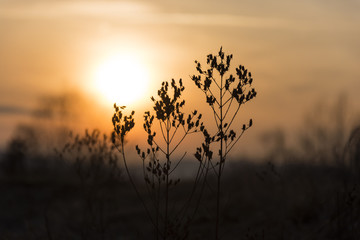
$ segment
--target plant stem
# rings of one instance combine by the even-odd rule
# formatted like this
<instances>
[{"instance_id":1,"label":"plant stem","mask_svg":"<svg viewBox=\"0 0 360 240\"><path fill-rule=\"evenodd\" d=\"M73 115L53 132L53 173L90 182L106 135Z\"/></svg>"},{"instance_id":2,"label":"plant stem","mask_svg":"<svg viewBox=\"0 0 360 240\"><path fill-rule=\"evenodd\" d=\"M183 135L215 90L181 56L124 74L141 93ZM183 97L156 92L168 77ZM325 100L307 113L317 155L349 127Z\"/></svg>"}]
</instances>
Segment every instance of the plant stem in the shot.
<instances>
[{"instance_id":1,"label":"plant stem","mask_svg":"<svg viewBox=\"0 0 360 240\"><path fill-rule=\"evenodd\" d=\"M122 137L121 142L121 150L117 147L119 146L114 145L122 155L124 166L126 172L128 176L130 182L132 186L136 193L136 194L144 208L150 220L154 226L158 229L158 225L155 225L155 224L147 207L145 203L132 178L128 167L125 154L124 144L124 140Z\"/></svg>"},{"instance_id":2,"label":"plant stem","mask_svg":"<svg viewBox=\"0 0 360 240\"><path fill-rule=\"evenodd\" d=\"M157 193L156 210L156 239L159 240L159 219L160 211L159 213L160 209L160 200L161 184L161 180L162 179L158 178L158 189Z\"/></svg>"},{"instance_id":3,"label":"plant stem","mask_svg":"<svg viewBox=\"0 0 360 240\"><path fill-rule=\"evenodd\" d=\"M167 133L166 140L167 147L166 158L166 175L165 202L165 214L164 233L164 240L166 240L168 228L168 208L169 182L169 176L170 152L170 121L168 117L166 124L166 135Z\"/></svg>"},{"instance_id":4,"label":"plant stem","mask_svg":"<svg viewBox=\"0 0 360 240\"><path fill-rule=\"evenodd\" d=\"M223 114L223 91L222 93L223 87L223 76L221 76L220 91L220 160L217 177L217 188L216 215L216 228L215 239L218 240L219 238L219 233L220 213L220 205L221 185L221 179L222 167L224 162L223 149L223 119L224 121Z\"/></svg>"}]
</instances>

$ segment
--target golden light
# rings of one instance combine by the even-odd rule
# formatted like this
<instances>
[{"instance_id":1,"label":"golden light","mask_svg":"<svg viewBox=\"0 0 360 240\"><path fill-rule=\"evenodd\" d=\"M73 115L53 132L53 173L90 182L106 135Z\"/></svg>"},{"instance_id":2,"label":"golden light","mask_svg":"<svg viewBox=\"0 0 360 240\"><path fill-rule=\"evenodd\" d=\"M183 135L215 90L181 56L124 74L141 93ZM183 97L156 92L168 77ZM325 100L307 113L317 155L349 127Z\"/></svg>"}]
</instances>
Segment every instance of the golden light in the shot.
<instances>
[{"instance_id":1,"label":"golden light","mask_svg":"<svg viewBox=\"0 0 360 240\"><path fill-rule=\"evenodd\" d=\"M147 90L149 83L149 79L148 72L144 64L143 64L133 56L125 55L116 55L107 59L96 68L94 75L95 80L94 89L108 102L112 104L116 102L119 105L126 105L133 104L137 101L141 100Z\"/></svg>"}]
</instances>

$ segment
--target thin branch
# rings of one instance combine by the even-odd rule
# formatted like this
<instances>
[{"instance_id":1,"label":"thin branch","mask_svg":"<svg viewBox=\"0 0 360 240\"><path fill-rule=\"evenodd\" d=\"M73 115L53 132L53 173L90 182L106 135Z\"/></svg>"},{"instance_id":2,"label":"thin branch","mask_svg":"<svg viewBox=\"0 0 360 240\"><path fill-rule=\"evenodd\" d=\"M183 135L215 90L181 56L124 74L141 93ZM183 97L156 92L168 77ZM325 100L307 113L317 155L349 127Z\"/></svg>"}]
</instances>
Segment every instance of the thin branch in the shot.
<instances>
[{"instance_id":1,"label":"thin branch","mask_svg":"<svg viewBox=\"0 0 360 240\"><path fill-rule=\"evenodd\" d=\"M159 122L159 126L160 124L161 131L163 138L167 144L166 139L163 129L162 124L164 122L160 121Z\"/></svg>"},{"instance_id":2,"label":"thin branch","mask_svg":"<svg viewBox=\"0 0 360 240\"><path fill-rule=\"evenodd\" d=\"M181 139L176 145L170 153L169 155L170 155L175 151L185 138L187 135L189 131L186 131Z\"/></svg>"},{"instance_id":3,"label":"thin branch","mask_svg":"<svg viewBox=\"0 0 360 240\"><path fill-rule=\"evenodd\" d=\"M233 98L231 95L225 102L223 105L224 106L231 100L232 102Z\"/></svg>"},{"instance_id":4,"label":"thin branch","mask_svg":"<svg viewBox=\"0 0 360 240\"><path fill-rule=\"evenodd\" d=\"M196 213L197 212L200 205L201 198L203 194L204 188L205 190L205 185L209 185L207 181L208 168L205 168L205 165L204 168L207 169L204 176L203 184L202 184L198 200L195 206L196 206L192 215L191 219L193 219ZM212 191L211 187L208 188ZM210 160L207 161L209 165L209 162Z\"/></svg>"},{"instance_id":5,"label":"thin branch","mask_svg":"<svg viewBox=\"0 0 360 240\"><path fill-rule=\"evenodd\" d=\"M211 78L215 83L220 90L221 86L217 83L216 79L212 76Z\"/></svg>"},{"instance_id":6,"label":"thin branch","mask_svg":"<svg viewBox=\"0 0 360 240\"><path fill-rule=\"evenodd\" d=\"M215 96L212 92L210 88L208 88L208 90L213 97L214 97L215 101L218 105L220 108L220 104Z\"/></svg>"},{"instance_id":7,"label":"thin branch","mask_svg":"<svg viewBox=\"0 0 360 240\"><path fill-rule=\"evenodd\" d=\"M217 127L218 129L219 127L218 119L219 121L220 119L220 118L213 106L211 106L213 111L214 117Z\"/></svg>"},{"instance_id":8,"label":"thin branch","mask_svg":"<svg viewBox=\"0 0 360 240\"><path fill-rule=\"evenodd\" d=\"M210 159L209 161L211 165L211 169L210 167L209 170L213 170L216 176L218 177L219 176L217 171L216 170L216 164L215 167Z\"/></svg>"},{"instance_id":9,"label":"thin branch","mask_svg":"<svg viewBox=\"0 0 360 240\"><path fill-rule=\"evenodd\" d=\"M153 139L152 141L159 149L162 153L166 155L165 151L161 148L159 144L157 144L157 142Z\"/></svg>"},{"instance_id":10,"label":"thin branch","mask_svg":"<svg viewBox=\"0 0 360 240\"><path fill-rule=\"evenodd\" d=\"M155 228L158 228L158 226L156 226L154 221L142 197L136 186L136 185L133 180L128 167L125 155L124 148L124 144L122 141L121 146L121 151L114 143L115 148L120 152L122 153L123 160L125 169L127 173L129 180L137 195L147 214L151 222Z\"/></svg>"},{"instance_id":11,"label":"thin branch","mask_svg":"<svg viewBox=\"0 0 360 240\"><path fill-rule=\"evenodd\" d=\"M182 214L181 218L181 222L184 217L185 217L185 213L186 213L190 205L190 203L195 193L199 180L200 181L202 174L203 176L204 169L206 169L206 167L204 163L203 165L203 161L205 157L205 152L204 152L202 157L202 161L200 161L199 166L197 169L197 171L194 183L193 184L192 189L190 193L189 199L187 201L179 211L176 215L176 219L180 214ZM205 180L205 175L204 178Z\"/></svg>"},{"instance_id":12,"label":"thin branch","mask_svg":"<svg viewBox=\"0 0 360 240\"><path fill-rule=\"evenodd\" d=\"M148 177L148 175L145 171L146 167L145 166L145 157L142 162L143 162L143 174L144 178L147 177ZM151 192L152 193L153 191L149 188L148 183L145 182L146 188L148 192L149 195L152 196ZM155 197L151 197L151 198L153 204L155 208L156 206L156 197L154 196ZM154 183L154 174L152 174L152 183Z\"/></svg>"},{"instance_id":13,"label":"thin branch","mask_svg":"<svg viewBox=\"0 0 360 240\"><path fill-rule=\"evenodd\" d=\"M178 166L184 158L187 153L186 151L180 159L175 166L174 168L173 166L173 168L169 173L170 176L171 174Z\"/></svg>"},{"instance_id":14,"label":"thin branch","mask_svg":"<svg viewBox=\"0 0 360 240\"><path fill-rule=\"evenodd\" d=\"M225 113L224 118L225 119L228 113L233 102L234 97L233 99L233 97L230 98L231 100L227 109Z\"/></svg>"},{"instance_id":15,"label":"thin branch","mask_svg":"<svg viewBox=\"0 0 360 240\"><path fill-rule=\"evenodd\" d=\"M227 155L239 140L244 133L248 128L247 127L244 131L243 129L241 133L234 142L229 144L229 147L231 144L231 146L227 152L226 152L224 156L226 157Z\"/></svg>"},{"instance_id":16,"label":"thin branch","mask_svg":"<svg viewBox=\"0 0 360 240\"><path fill-rule=\"evenodd\" d=\"M239 104L234 114L233 115L233 116L227 127L224 132L225 135L227 133L235 118L241 106L241 104Z\"/></svg>"},{"instance_id":17,"label":"thin branch","mask_svg":"<svg viewBox=\"0 0 360 240\"><path fill-rule=\"evenodd\" d=\"M180 125L180 122L175 128L175 130L172 135L170 139L169 143L171 143Z\"/></svg>"}]
</instances>

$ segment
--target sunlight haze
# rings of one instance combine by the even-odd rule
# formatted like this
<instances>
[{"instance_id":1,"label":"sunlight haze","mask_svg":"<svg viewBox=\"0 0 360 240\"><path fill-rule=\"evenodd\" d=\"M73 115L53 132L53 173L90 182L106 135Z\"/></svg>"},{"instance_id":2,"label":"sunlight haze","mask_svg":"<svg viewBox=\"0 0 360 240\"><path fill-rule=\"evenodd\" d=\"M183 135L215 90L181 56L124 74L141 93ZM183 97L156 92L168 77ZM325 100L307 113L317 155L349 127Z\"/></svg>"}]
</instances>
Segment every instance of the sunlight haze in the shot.
<instances>
[{"instance_id":1,"label":"sunlight haze","mask_svg":"<svg viewBox=\"0 0 360 240\"><path fill-rule=\"evenodd\" d=\"M360 107L358 90L360 86L360 1L284 1L237 1L233 0L221 1L109 1L82 0L68 1L17 0L13 1L0 1L0 145L2 149L18 123L31 116L31 111L37 108L39 97L77 91L95 105L84 110L83 116L104 116L102 121L93 120L94 127L110 129L114 99L120 103L137 112L139 132L143 131L141 127L142 112L152 107L150 97L156 95L162 81L183 79L185 87L186 110L198 109L206 115L209 111L198 102L205 101L190 79L190 75L196 74L194 59L206 64L206 54L218 52L221 45L226 53L234 55L233 67L242 64L252 72L254 77L254 86L259 94L253 102L246 106L240 117L240 123L253 117L255 126L243 138L254 143L262 131L275 128L296 129L304 122L304 114L320 101L333 102L342 94L346 94L351 102L352 113L356 118ZM120 58L122 62L124 57L130 59L129 65L119 63L127 69L114 68L111 58ZM103 114L89 113L97 110L96 103ZM122 104L121 95L127 99ZM20 111L11 111L7 109L20 109ZM123 79L128 79L124 84Z\"/></svg>"},{"instance_id":2,"label":"sunlight haze","mask_svg":"<svg viewBox=\"0 0 360 240\"><path fill-rule=\"evenodd\" d=\"M141 100L148 89L149 83L149 77L145 66L140 63L139 60L130 55L126 56L125 54L118 54L108 58L101 62L94 73L94 84L92 89L94 94L98 93L99 96L106 99L105 103L109 105L116 102L120 106L128 105Z\"/></svg>"}]
</instances>

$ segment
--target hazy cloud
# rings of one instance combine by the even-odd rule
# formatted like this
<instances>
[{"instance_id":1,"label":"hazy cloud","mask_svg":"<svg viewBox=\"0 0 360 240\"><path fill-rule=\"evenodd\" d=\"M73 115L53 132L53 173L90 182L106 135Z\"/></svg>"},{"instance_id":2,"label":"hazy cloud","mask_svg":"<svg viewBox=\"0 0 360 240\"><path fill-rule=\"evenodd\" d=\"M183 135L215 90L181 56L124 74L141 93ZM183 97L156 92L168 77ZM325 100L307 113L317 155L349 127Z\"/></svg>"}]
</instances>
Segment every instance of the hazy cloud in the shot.
<instances>
[{"instance_id":1,"label":"hazy cloud","mask_svg":"<svg viewBox=\"0 0 360 240\"><path fill-rule=\"evenodd\" d=\"M245 27L276 27L283 26L284 22L279 19L252 17L230 14L214 14L192 13L174 13L168 14L164 13L157 16L152 17L154 23L176 24L189 25L217 26L222 26Z\"/></svg>"},{"instance_id":2,"label":"hazy cloud","mask_svg":"<svg viewBox=\"0 0 360 240\"><path fill-rule=\"evenodd\" d=\"M1 106L0 104L0 115L29 115L30 113L31 112L27 109L19 107L13 106Z\"/></svg>"},{"instance_id":3,"label":"hazy cloud","mask_svg":"<svg viewBox=\"0 0 360 240\"><path fill-rule=\"evenodd\" d=\"M279 28L309 30L318 29L344 29L344 25L349 28L358 26L359 17L353 14L354 10L348 8L344 9L333 3L330 7L322 3L317 4L306 2L296 5L296 7L290 7L288 3L281 4L277 3L282 8L274 9L270 9L266 13L259 3L249 4L243 8L239 8L238 3L232 2L235 7L224 10L205 12L196 4L193 9L186 8L174 9L169 7L167 2L137 1L40 1L9 1L1 4L0 13L0 18L9 19L59 19L64 20L68 18L96 18L103 19L107 21L121 21L121 23L146 25L151 24L161 25L172 24L178 25L211 26L246 27L253 28ZM244 10L248 8L252 9L254 5L258 7L258 11L251 15L246 14ZM333 18L334 14L344 16L340 19L337 15L336 22ZM349 21L348 15L352 16L353 21ZM320 16L319 9L324 9ZM284 8L286 8L288 13L284 14ZM301 17L299 20L299 12L301 12ZM235 11L233 8L242 10Z\"/></svg>"},{"instance_id":4,"label":"hazy cloud","mask_svg":"<svg viewBox=\"0 0 360 240\"><path fill-rule=\"evenodd\" d=\"M128 1L49 1L45 2L39 1L33 1L30 3L24 3L20 4L14 3L3 4L0 10L0 17L5 18L47 18L70 17L82 17L86 16L99 17L120 17L122 18L131 16L135 14L140 14L151 10L151 6L143 3Z\"/></svg>"},{"instance_id":5,"label":"hazy cloud","mask_svg":"<svg viewBox=\"0 0 360 240\"><path fill-rule=\"evenodd\" d=\"M40 19L77 18L100 18L108 20L119 20L123 23L140 24L153 24L162 25L171 24L182 25L215 26L246 27L250 27L255 28L260 27L264 28L273 27L285 27L294 26L294 23L283 21L282 19L266 17L257 17L247 16L231 13L218 13L188 12L171 12L163 11L159 5L135 1L67 1L62 2L56 1L50 1L46 2L40 1L32 1L32 4L26 3L19 4L15 3L2 4L0 11L0 18L11 19Z\"/></svg>"}]
</instances>

